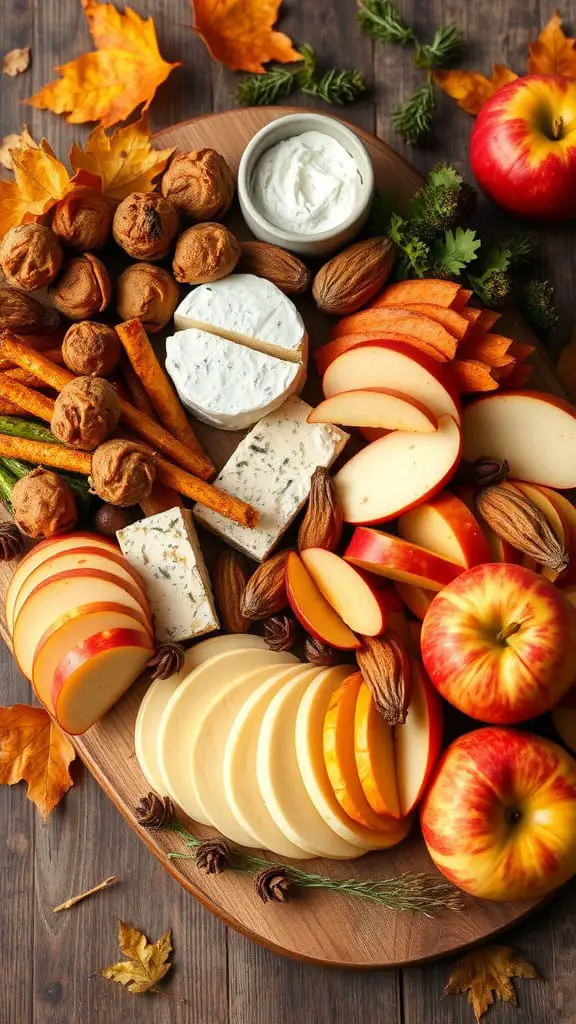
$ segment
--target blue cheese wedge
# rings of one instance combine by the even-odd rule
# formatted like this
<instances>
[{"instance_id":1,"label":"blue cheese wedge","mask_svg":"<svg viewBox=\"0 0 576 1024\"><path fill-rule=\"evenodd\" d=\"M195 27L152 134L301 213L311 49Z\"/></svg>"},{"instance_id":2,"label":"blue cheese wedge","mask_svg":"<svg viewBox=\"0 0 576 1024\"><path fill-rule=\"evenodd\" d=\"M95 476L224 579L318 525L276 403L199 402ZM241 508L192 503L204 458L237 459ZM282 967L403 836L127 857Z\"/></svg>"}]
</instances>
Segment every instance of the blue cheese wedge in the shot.
<instances>
[{"instance_id":1,"label":"blue cheese wedge","mask_svg":"<svg viewBox=\"0 0 576 1024\"><path fill-rule=\"evenodd\" d=\"M257 561L262 561L267 557L308 499L312 474L317 467L330 467L343 449L349 436L338 428L327 424L310 424L306 421L312 406L293 396L278 410L262 419L245 437L219 474L215 482L217 486L258 508L261 517L257 528L250 529L231 522L215 512L198 505L194 511L197 521L231 545Z\"/></svg>"},{"instance_id":2,"label":"blue cheese wedge","mask_svg":"<svg viewBox=\"0 0 576 1024\"><path fill-rule=\"evenodd\" d=\"M146 587L152 611L156 640L160 642L168 640L178 641L200 636L219 628L210 581L191 514L188 510L176 507L132 524L117 533L117 537L121 550L130 564L140 575Z\"/></svg>"}]
</instances>

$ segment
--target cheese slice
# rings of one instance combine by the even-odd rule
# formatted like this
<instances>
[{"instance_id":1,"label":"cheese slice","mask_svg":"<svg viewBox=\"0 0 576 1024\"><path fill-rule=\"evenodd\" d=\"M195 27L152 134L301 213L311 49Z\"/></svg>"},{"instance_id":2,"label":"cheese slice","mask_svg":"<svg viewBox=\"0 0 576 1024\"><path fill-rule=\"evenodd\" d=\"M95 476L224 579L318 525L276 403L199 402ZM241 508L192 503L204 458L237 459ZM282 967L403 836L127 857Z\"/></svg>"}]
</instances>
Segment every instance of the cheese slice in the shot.
<instances>
[{"instance_id":1,"label":"cheese slice","mask_svg":"<svg viewBox=\"0 0 576 1024\"><path fill-rule=\"evenodd\" d=\"M231 430L245 429L282 405L286 398L300 389L305 381L305 368L302 364L285 361L202 330L184 329L166 339L166 368L184 406L200 420L222 429Z\"/></svg>"},{"instance_id":2,"label":"cheese slice","mask_svg":"<svg viewBox=\"0 0 576 1024\"><path fill-rule=\"evenodd\" d=\"M306 363L308 354L308 340L303 320L293 302L273 283L263 278L249 274L233 274L221 280L199 286L188 293L175 311L174 322L178 331L191 327L206 331L266 354L297 363Z\"/></svg>"},{"instance_id":3,"label":"cheese slice","mask_svg":"<svg viewBox=\"0 0 576 1024\"><path fill-rule=\"evenodd\" d=\"M308 499L312 474L318 466L330 467L343 449L350 435L329 424L309 424L307 418L312 406L293 396L280 409L264 418L247 434L218 475L214 485L256 507L260 513L259 525L252 529L239 525L200 505L195 506L194 513L198 522L253 559L261 561L267 557Z\"/></svg>"}]
</instances>

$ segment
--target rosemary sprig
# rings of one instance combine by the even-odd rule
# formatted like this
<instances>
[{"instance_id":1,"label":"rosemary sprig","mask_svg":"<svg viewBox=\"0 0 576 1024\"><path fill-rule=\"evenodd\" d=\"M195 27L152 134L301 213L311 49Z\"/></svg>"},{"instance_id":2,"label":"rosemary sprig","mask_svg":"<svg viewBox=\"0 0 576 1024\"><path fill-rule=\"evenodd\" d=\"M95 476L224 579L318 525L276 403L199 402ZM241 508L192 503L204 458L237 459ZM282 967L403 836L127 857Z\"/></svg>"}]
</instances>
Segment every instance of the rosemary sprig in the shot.
<instances>
[{"instance_id":1,"label":"rosemary sprig","mask_svg":"<svg viewBox=\"0 0 576 1024\"><path fill-rule=\"evenodd\" d=\"M363 33L379 41L397 44L404 46L417 40L412 29L405 23L397 10L389 0L360 0L358 14L358 19Z\"/></svg>"},{"instance_id":2,"label":"rosemary sprig","mask_svg":"<svg viewBox=\"0 0 576 1024\"><path fill-rule=\"evenodd\" d=\"M427 69L445 67L452 62L459 59L462 53L464 45L460 32L454 23L441 27L437 30L430 44L423 44L417 41L414 62L417 66Z\"/></svg>"},{"instance_id":3,"label":"rosemary sprig","mask_svg":"<svg viewBox=\"0 0 576 1024\"><path fill-rule=\"evenodd\" d=\"M392 119L394 129L408 145L419 145L426 141L431 134L434 113L436 104L434 86L432 80L427 78L426 82L414 92L408 101L393 112Z\"/></svg>"},{"instance_id":4,"label":"rosemary sprig","mask_svg":"<svg viewBox=\"0 0 576 1024\"><path fill-rule=\"evenodd\" d=\"M328 103L335 104L342 104L352 102L367 88L362 74L356 69L333 69L328 71L319 79L311 79L309 83L301 86L301 91L305 93L316 97Z\"/></svg>"},{"instance_id":5,"label":"rosemary sprig","mask_svg":"<svg viewBox=\"0 0 576 1024\"><path fill-rule=\"evenodd\" d=\"M297 73L293 69L281 68L274 68L263 74L254 74L248 75L239 82L236 89L236 102L242 105L271 105L293 92L297 85Z\"/></svg>"},{"instance_id":6,"label":"rosemary sprig","mask_svg":"<svg viewBox=\"0 0 576 1024\"><path fill-rule=\"evenodd\" d=\"M348 896L371 901L395 911L413 911L431 918L446 911L455 912L463 910L464 904L460 893L450 884L425 873L407 873L386 879L373 881L361 881L354 879L342 880L308 872L290 865L280 865L281 870L287 873L294 886L302 888L318 888L341 892ZM232 870L244 873L252 873L275 866L273 862L233 848L229 865ZM196 859L195 850L202 842L177 821L167 827L180 836L192 853L172 852L168 854L169 859Z\"/></svg>"},{"instance_id":7,"label":"rosemary sprig","mask_svg":"<svg viewBox=\"0 0 576 1024\"><path fill-rule=\"evenodd\" d=\"M343 104L351 102L367 88L362 73L356 69L331 69L319 76L316 73L316 57L314 49L306 43L299 48L303 62L295 67L274 67L262 74L252 74L245 77L239 82L236 91L236 101L243 105L265 105L272 104L292 93L297 89L331 104Z\"/></svg>"}]
</instances>

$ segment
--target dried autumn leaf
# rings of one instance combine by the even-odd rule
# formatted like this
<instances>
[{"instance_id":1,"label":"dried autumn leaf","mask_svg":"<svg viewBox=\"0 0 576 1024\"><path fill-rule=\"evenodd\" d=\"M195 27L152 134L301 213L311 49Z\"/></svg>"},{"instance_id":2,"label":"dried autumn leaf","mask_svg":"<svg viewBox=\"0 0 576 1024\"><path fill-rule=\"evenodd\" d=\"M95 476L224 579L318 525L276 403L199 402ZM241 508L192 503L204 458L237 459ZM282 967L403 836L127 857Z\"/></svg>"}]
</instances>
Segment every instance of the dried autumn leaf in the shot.
<instances>
[{"instance_id":1,"label":"dried autumn leaf","mask_svg":"<svg viewBox=\"0 0 576 1024\"><path fill-rule=\"evenodd\" d=\"M119 934L118 943L121 950L129 959L124 961L120 961L100 970L101 977L126 986L129 992L136 994L157 990L157 985L165 976L173 965L167 960L172 950L170 930L166 931L155 943L150 943L144 934L135 928L119 920Z\"/></svg>"},{"instance_id":2,"label":"dried autumn leaf","mask_svg":"<svg viewBox=\"0 0 576 1024\"><path fill-rule=\"evenodd\" d=\"M17 185L13 182L0 180L0 238L13 227L21 223L27 211L27 204L24 200Z\"/></svg>"},{"instance_id":3,"label":"dried autumn leaf","mask_svg":"<svg viewBox=\"0 0 576 1024\"><path fill-rule=\"evenodd\" d=\"M516 977L533 979L538 977L536 969L525 957L508 947L495 945L471 951L456 963L443 994L468 993L468 1001L473 1008L477 1023L489 1006L493 1004L495 998L516 1006L517 1000L516 992L510 979Z\"/></svg>"},{"instance_id":4,"label":"dried autumn leaf","mask_svg":"<svg viewBox=\"0 0 576 1024\"><path fill-rule=\"evenodd\" d=\"M52 149L44 138L38 145L32 138L25 127L20 137L18 146L12 151L12 155L15 183L26 206L26 213L39 216L45 213L73 187L67 169L56 157Z\"/></svg>"},{"instance_id":5,"label":"dried autumn leaf","mask_svg":"<svg viewBox=\"0 0 576 1024\"><path fill-rule=\"evenodd\" d=\"M274 61L283 63L301 61L302 57L293 47L290 38L283 33L273 30L282 0L245 0L241 3L236 0L192 0L194 15L194 28L203 40L214 59L227 65L230 69L259 73L265 72L264 63Z\"/></svg>"},{"instance_id":6,"label":"dried autumn leaf","mask_svg":"<svg viewBox=\"0 0 576 1024\"><path fill-rule=\"evenodd\" d=\"M99 3L95 0L81 0L96 49L58 68L61 79L47 85L28 101L32 106L59 114L69 112L68 123L82 123L88 121L100 121L105 128L127 119L140 104L148 108L158 88L181 62L170 64L163 60L159 51L153 19L149 18L145 21L128 6L122 15L112 4Z\"/></svg>"},{"instance_id":7,"label":"dried autumn leaf","mask_svg":"<svg viewBox=\"0 0 576 1024\"><path fill-rule=\"evenodd\" d=\"M0 784L10 785L25 780L28 784L27 795L36 805L45 820L73 783L69 771L69 766L76 756L74 748L68 738L58 727L43 708L20 705L0 708Z\"/></svg>"},{"instance_id":8,"label":"dried autumn leaf","mask_svg":"<svg viewBox=\"0 0 576 1024\"><path fill-rule=\"evenodd\" d=\"M562 21L556 11L534 43L529 44L529 55L528 69L530 74L556 74L568 77L576 76L576 40L567 37L562 28Z\"/></svg>"},{"instance_id":9,"label":"dried autumn leaf","mask_svg":"<svg viewBox=\"0 0 576 1024\"><path fill-rule=\"evenodd\" d=\"M111 136L107 136L102 126L97 126L90 135L84 149L74 142L70 152L70 162L73 170L86 172L100 179L102 191L113 200L119 201L133 192L145 192L153 190L155 178L164 170L173 150L157 150L152 147L147 118L145 114L139 121L116 130Z\"/></svg>"},{"instance_id":10,"label":"dried autumn leaf","mask_svg":"<svg viewBox=\"0 0 576 1024\"><path fill-rule=\"evenodd\" d=\"M10 134L4 137L3 137L0 143L0 164L8 170L13 170L13 165L11 151L18 146L21 137L16 134Z\"/></svg>"},{"instance_id":11,"label":"dried autumn leaf","mask_svg":"<svg viewBox=\"0 0 576 1024\"><path fill-rule=\"evenodd\" d=\"M30 63L30 54L31 52L29 47L15 48L4 55L2 63L2 70L3 74L14 77L26 71Z\"/></svg>"},{"instance_id":12,"label":"dried autumn leaf","mask_svg":"<svg viewBox=\"0 0 576 1024\"><path fill-rule=\"evenodd\" d=\"M443 91L456 100L459 106L472 115L477 115L486 101L500 88L518 77L511 69L499 64L494 64L491 78L477 72L462 70L440 70L433 72L434 81Z\"/></svg>"}]
</instances>

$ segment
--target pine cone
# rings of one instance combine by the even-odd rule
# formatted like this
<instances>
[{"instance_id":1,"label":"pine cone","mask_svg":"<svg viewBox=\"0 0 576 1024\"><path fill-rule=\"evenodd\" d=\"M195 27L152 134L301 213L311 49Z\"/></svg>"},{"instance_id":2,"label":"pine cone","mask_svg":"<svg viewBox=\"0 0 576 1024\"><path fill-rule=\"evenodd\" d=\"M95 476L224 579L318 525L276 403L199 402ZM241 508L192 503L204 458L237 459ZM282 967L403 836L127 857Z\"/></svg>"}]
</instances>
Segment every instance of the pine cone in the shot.
<instances>
[{"instance_id":1,"label":"pine cone","mask_svg":"<svg viewBox=\"0 0 576 1024\"><path fill-rule=\"evenodd\" d=\"M296 622L292 617L285 615L275 615L264 622L264 637L268 646L274 651L279 652L289 651L294 646L296 635Z\"/></svg>"},{"instance_id":2,"label":"pine cone","mask_svg":"<svg viewBox=\"0 0 576 1024\"><path fill-rule=\"evenodd\" d=\"M305 656L307 661L314 666L329 666L338 664L342 657L341 653L316 638L308 637L305 643Z\"/></svg>"},{"instance_id":3,"label":"pine cone","mask_svg":"<svg viewBox=\"0 0 576 1024\"><path fill-rule=\"evenodd\" d=\"M499 484L506 480L509 472L509 466L507 460L502 460L489 456L485 456L470 462L462 459L454 479L458 484L470 485L476 488L482 488Z\"/></svg>"},{"instance_id":4,"label":"pine cone","mask_svg":"<svg viewBox=\"0 0 576 1024\"><path fill-rule=\"evenodd\" d=\"M270 868L262 870L255 878L255 887L258 895L264 903L271 902L280 902L284 903L289 901L292 884L289 874L283 867L271 866Z\"/></svg>"},{"instance_id":5,"label":"pine cone","mask_svg":"<svg viewBox=\"0 0 576 1024\"><path fill-rule=\"evenodd\" d=\"M166 679L180 671L183 663L184 655L184 649L180 644L168 641L158 644L156 652L153 658L148 662L147 667L155 668L152 674L152 680L162 679Z\"/></svg>"},{"instance_id":6,"label":"pine cone","mask_svg":"<svg viewBox=\"0 0 576 1024\"><path fill-rule=\"evenodd\" d=\"M152 831L166 828L173 821L175 814L174 807L171 800L167 797L162 798L150 791L146 796L142 798L135 810L136 819L139 825Z\"/></svg>"},{"instance_id":7,"label":"pine cone","mask_svg":"<svg viewBox=\"0 0 576 1024\"><path fill-rule=\"evenodd\" d=\"M208 874L220 874L228 867L230 855L229 847L224 839L218 838L208 839L199 844L196 850L196 863L199 869Z\"/></svg>"},{"instance_id":8,"label":"pine cone","mask_svg":"<svg viewBox=\"0 0 576 1024\"><path fill-rule=\"evenodd\" d=\"M26 544L24 536L14 522L0 522L0 561L9 561L23 553L26 547Z\"/></svg>"}]
</instances>

